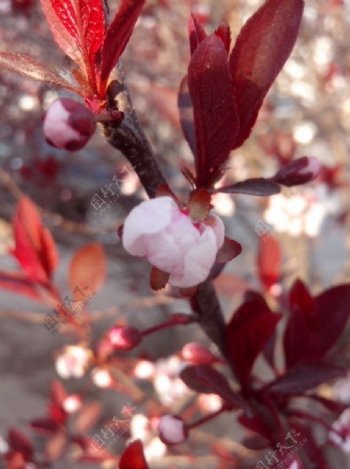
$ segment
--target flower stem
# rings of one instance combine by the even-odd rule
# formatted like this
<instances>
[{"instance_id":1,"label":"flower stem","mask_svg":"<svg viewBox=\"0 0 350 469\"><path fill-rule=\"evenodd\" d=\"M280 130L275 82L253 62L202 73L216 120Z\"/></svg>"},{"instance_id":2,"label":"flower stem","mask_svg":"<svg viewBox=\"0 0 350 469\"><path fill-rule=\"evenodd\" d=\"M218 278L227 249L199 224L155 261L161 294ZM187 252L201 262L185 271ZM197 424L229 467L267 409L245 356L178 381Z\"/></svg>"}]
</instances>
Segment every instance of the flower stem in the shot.
<instances>
[{"instance_id":1,"label":"flower stem","mask_svg":"<svg viewBox=\"0 0 350 469\"><path fill-rule=\"evenodd\" d=\"M214 412L205 416L190 424L187 424L186 426L188 430L192 429L201 425L213 419L222 413L230 410L229 406L223 405L221 408Z\"/></svg>"}]
</instances>

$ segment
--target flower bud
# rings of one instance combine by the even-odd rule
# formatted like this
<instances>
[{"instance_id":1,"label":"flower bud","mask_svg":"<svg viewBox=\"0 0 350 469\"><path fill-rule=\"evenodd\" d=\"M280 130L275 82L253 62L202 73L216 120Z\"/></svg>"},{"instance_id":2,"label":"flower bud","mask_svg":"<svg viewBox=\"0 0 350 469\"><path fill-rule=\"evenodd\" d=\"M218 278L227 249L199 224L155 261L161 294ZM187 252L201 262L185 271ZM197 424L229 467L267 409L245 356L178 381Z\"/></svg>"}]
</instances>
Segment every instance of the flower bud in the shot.
<instances>
[{"instance_id":1,"label":"flower bud","mask_svg":"<svg viewBox=\"0 0 350 469\"><path fill-rule=\"evenodd\" d=\"M54 147L73 151L78 150L84 147L92 136L96 128L95 116L89 109L79 102L71 99L63 98L57 100L50 106L45 115L43 121L43 131L46 141Z\"/></svg>"},{"instance_id":2,"label":"flower bud","mask_svg":"<svg viewBox=\"0 0 350 469\"><path fill-rule=\"evenodd\" d=\"M168 414L163 416L159 419L158 428L159 436L162 442L167 445L171 445L178 444L183 442L187 439L188 433L187 429L184 423L181 418Z\"/></svg>"},{"instance_id":3,"label":"flower bud","mask_svg":"<svg viewBox=\"0 0 350 469\"><path fill-rule=\"evenodd\" d=\"M274 181L278 183L288 187L304 184L309 182L315 179L319 175L321 168L321 166L318 159L314 157L302 157L292 161L278 171L273 178Z\"/></svg>"},{"instance_id":4,"label":"flower bud","mask_svg":"<svg viewBox=\"0 0 350 469\"><path fill-rule=\"evenodd\" d=\"M131 350L135 347L140 343L142 339L142 335L140 331L134 327L126 326L115 326L109 331L108 335L108 339L113 347L114 350L119 351L127 351Z\"/></svg>"},{"instance_id":5,"label":"flower bud","mask_svg":"<svg viewBox=\"0 0 350 469\"><path fill-rule=\"evenodd\" d=\"M200 364L209 364L214 363L217 359L207 348L200 344L196 342L192 342L187 344L182 348L181 355L183 359L195 365Z\"/></svg>"}]
</instances>

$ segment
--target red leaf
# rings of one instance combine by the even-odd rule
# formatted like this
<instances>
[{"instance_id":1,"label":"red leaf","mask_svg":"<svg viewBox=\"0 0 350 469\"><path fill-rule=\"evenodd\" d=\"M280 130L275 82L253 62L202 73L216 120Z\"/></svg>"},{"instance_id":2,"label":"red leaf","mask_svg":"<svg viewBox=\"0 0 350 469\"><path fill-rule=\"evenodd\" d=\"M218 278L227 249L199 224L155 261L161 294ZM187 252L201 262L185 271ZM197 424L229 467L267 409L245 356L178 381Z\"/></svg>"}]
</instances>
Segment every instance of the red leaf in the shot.
<instances>
[{"instance_id":1,"label":"red leaf","mask_svg":"<svg viewBox=\"0 0 350 469\"><path fill-rule=\"evenodd\" d=\"M61 427L61 426L58 422L53 419L49 418L40 418L42 419L37 419L30 422L30 425L33 430L38 433L41 434L49 435L57 432Z\"/></svg>"},{"instance_id":2,"label":"red leaf","mask_svg":"<svg viewBox=\"0 0 350 469\"><path fill-rule=\"evenodd\" d=\"M106 260L105 253L101 245L97 243L93 243L85 246L76 252L71 262L69 274L69 283L71 291L74 293L75 290L91 290L88 293L96 292L102 285L104 281L106 273ZM78 293L76 296L82 297Z\"/></svg>"},{"instance_id":3,"label":"red leaf","mask_svg":"<svg viewBox=\"0 0 350 469\"><path fill-rule=\"evenodd\" d=\"M221 188L216 189L216 192L231 193L245 194L257 196L267 196L279 193L281 189L279 184L269 179L261 178L253 178L238 182L229 186L219 187Z\"/></svg>"},{"instance_id":4,"label":"red leaf","mask_svg":"<svg viewBox=\"0 0 350 469\"><path fill-rule=\"evenodd\" d=\"M40 0L41 6L52 34L57 44L65 54L75 62L84 70L84 64L82 52L78 46L79 42L76 24L76 16L74 8L71 2L67 2L58 9L59 2L47 0ZM66 13L63 18L63 13Z\"/></svg>"},{"instance_id":5,"label":"red leaf","mask_svg":"<svg viewBox=\"0 0 350 469\"><path fill-rule=\"evenodd\" d=\"M231 42L231 32L229 26L225 23L223 23L216 29L215 34L217 36L222 40L225 46L227 53L229 53Z\"/></svg>"},{"instance_id":6,"label":"red leaf","mask_svg":"<svg viewBox=\"0 0 350 469\"><path fill-rule=\"evenodd\" d=\"M58 262L56 247L53 239L49 231L43 226L41 218L35 205L28 198L24 197L20 200L13 222L13 226L15 239L15 245L14 254L17 259L31 280L45 283L49 282L53 273L57 266Z\"/></svg>"},{"instance_id":7,"label":"red leaf","mask_svg":"<svg viewBox=\"0 0 350 469\"><path fill-rule=\"evenodd\" d=\"M195 391L201 393L207 393L209 394L214 392L212 385L198 375L197 371L197 367L191 365L186 367L180 372L180 378L185 382L186 386Z\"/></svg>"},{"instance_id":8,"label":"red leaf","mask_svg":"<svg viewBox=\"0 0 350 469\"><path fill-rule=\"evenodd\" d=\"M350 314L350 285L341 285L328 289L313 299L304 284L298 280L293 286L290 292L290 317L288 321L284 336L284 348L287 368L307 359L321 359L333 346L344 329Z\"/></svg>"},{"instance_id":9,"label":"red leaf","mask_svg":"<svg viewBox=\"0 0 350 469\"><path fill-rule=\"evenodd\" d=\"M202 365L189 366L182 370L180 374L181 378L189 388L201 393L213 393L219 395L226 403L235 407L243 408L247 408L247 405L241 396L233 391L224 375L208 364L200 364Z\"/></svg>"},{"instance_id":10,"label":"red leaf","mask_svg":"<svg viewBox=\"0 0 350 469\"><path fill-rule=\"evenodd\" d=\"M259 250L257 259L259 275L261 281L265 288L265 289L269 290L275 283L279 281L281 273L281 267L282 255L280 245L277 239L269 234L268 235L260 237L259 244Z\"/></svg>"},{"instance_id":11,"label":"red leaf","mask_svg":"<svg viewBox=\"0 0 350 469\"><path fill-rule=\"evenodd\" d=\"M193 54L199 45L207 36L207 35L200 22L193 13L190 17L188 25L189 36L191 55L193 55Z\"/></svg>"},{"instance_id":12,"label":"red leaf","mask_svg":"<svg viewBox=\"0 0 350 469\"><path fill-rule=\"evenodd\" d=\"M92 430L96 425L101 416L102 411L102 407L100 403L96 401L93 401L82 408L79 414L74 423L74 428L77 433L83 434L88 432Z\"/></svg>"},{"instance_id":13,"label":"red leaf","mask_svg":"<svg viewBox=\"0 0 350 469\"><path fill-rule=\"evenodd\" d=\"M309 182L315 179L319 175L321 170L321 166L318 159L313 157L301 157L294 160L283 167L277 172L273 178L274 181L285 186L289 187L304 184Z\"/></svg>"},{"instance_id":14,"label":"red leaf","mask_svg":"<svg viewBox=\"0 0 350 469\"><path fill-rule=\"evenodd\" d=\"M108 29L102 49L102 54L101 77L102 87L104 87L110 74L124 50L129 40L136 22L142 10L146 0L121 0L119 8L111 24Z\"/></svg>"},{"instance_id":15,"label":"red leaf","mask_svg":"<svg viewBox=\"0 0 350 469\"><path fill-rule=\"evenodd\" d=\"M193 155L195 155L196 149L195 133L194 122L193 107L191 98L190 93L188 87L188 78L186 75L181 82L179 90L178 101L178 105L180 116L180 121L183 133L192 151Z\"/></svg>"},{"instance_id":16,"label":"red leaf","mask_svg":"<svg viewBox=\"0 0 350 469\"><path fill-rule=\"evenodd\" d=\"M123 453L120 460L119 465L119 469L148 469L149 467L144 456L142 443L139 439L129 444Z\"/></svg>"},{"instance_id":17,"label":"red leaf","mask_svg":"<svg viewBox=\"0 0 350 469\"><path fill-rule=\"evenodd\" d=\"M94 91L96 91L97 84L96 79L96 54L102 47L106 33L105 28L105 14L103 0L75 0L71 1L59 0L41 0L41 4L46 17L54 37L57 43L67 55L71 57L80 67L88 80Z\"/></svg>"},{"instance_id":18,"label":"red leaf","mask_svg":"<svg viewBox=\"0 0 350 469\"><path fill-rule=\"evenodd\" d=\"M216 173L219 167L227 160L238 130L238 120L231 79L227 61L227 54L224 43L217 36L213 35L203 40L197 48L190 61L188 72L188 84L193 105L196 140L196 154L197 186L202 187L207 185Z\"/></svg>"},{"instance_id":19,"label":"red leaf","mask_svg":"<svg viewBox=\"0 0 350 469\"><path fill-rule=\"evenodd\" d=\"M240 32L230 57L230 67L235 87L235 94L237 98L238 112L240 120L240 131L234 144L234 148L239 147L249 135L265 96L290 54L292 50L298 34L304 6L303 0L267 0L263 5L247 22Z\"/></svg>"},{"instance_id":20,"label":"red leaf","mask_svg":"<svg viewBox=\"0 0 350 469\"><path fill-rule=\"evenodd\" d=\"M287 371L287 373L268 384L265 388L274 393L291 394L296 394L305 392L316 387L325 382L345 374L347 371L337 366L315 361L311 361L307 363L306 362L300 363Z\"/></svg>"},{"instance_id":21,"label":"red leaf","mask_svg":"<svg viewBox=\"0 0 350 469\"><path fill-rule=\"evenodd\" d=\"M75 92L80 93L80 91L63 78L53 71L47 69L45 65L42 64L30 56L25 54L10 53L0 52L0 65L25 77L44 82L50 85L61 87L68 89Z\"/></svg>"},{"instance_id":22,"label":"red leaf","mask_svg":"<svg viewBox=\"0 0 350 469\"><path fill-rule=\"evenodd\" d=\"M51 401L56 404L62 406L65 400L68 396L68 394L60 381L56 380L52 382L50 392Z\"/></svg>"},{"instance_id":23,"label":"red leaf","mask_svg":"<svg viewBox=\"0 0 350 469\"><path fill-rule=\"evenodd\" d=\"M242 386L247 386L251 371L255 361L259 354L263 349L268 340L272 335L281 316L271 311L262 297L258 294L249 291L244 302L235 313L226 328L225 337L225 343L226 351L234 371Z\"/></svg>"},{"instance_id":24,"label":"red leaf","mask_svg":"<svg viewBox=\"0 0 350 469\"><path fill-rule=\"evenodd\" d=\"M223 246L219 249L218 254L217 252L216 262L221 263L226 263L232 260L238 256L239 256L242 250L242 248L241 244L234 240L228 239L230 238L225 237Z\"/></svg>"},{"instance_id":25,"label":"red leaf","mask_svg":"<svg viewBox=\"0 0 350 469\"><path fill-rule=\"evenodd\" d=\"M3 288L21 295L25 295L35 300L40 301L43 299L37 290L35 282L33 282L21 274L17 274L4 272L0 272L0 288Z\"/></svg>"},{"instance_id":26,"label":"red leaf","mask_svg":"<svg viewBox=\"0 0 350 469\"><path fill-rule=\"evenodd\" d=\"M15 451L20 453L26 461L31 461L33 454L33 448L32 444L28 438L22 433L15 429L10 429L8 437L8 441L11 449Z\"/></svg>"}]
</instances>

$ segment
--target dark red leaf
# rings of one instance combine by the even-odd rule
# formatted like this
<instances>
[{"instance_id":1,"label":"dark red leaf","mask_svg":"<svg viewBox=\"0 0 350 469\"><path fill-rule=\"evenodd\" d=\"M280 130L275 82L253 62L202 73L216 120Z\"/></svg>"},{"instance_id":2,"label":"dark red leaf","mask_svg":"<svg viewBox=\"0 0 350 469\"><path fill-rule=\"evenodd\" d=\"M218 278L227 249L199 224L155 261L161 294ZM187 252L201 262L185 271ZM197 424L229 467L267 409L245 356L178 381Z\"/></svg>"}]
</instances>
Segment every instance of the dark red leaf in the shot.
<instances>
[{"instance_id":1,"label":"dark red leaf","mask_svg":"<svg viewBox=\"0 0 350 469\"><path fill-rule=\"evenodd\" d=\"M210 182L211 172L215 172L227 159L238 131L238 120L230 73L227 61L227 54L224 43L215 34L203 40L197 48L190 61L188 72L188 85L193 105L196 141L196 157L197 183L199 187L205 186Z\"/></svg>"},{"instance_id":2,"label":"dark red leaf","mask_svg":"<svg viewBox=\"0 0 350 469\"><path fill-rule=\"evenodd\" d=\"M300 280L296 280L289 293L290 316L286 328L284 335L284 347L286 363L287 368L289 368L302 360L316 358L318 357L318 349L319 319L316 309L316 305L310 293L305 285Z\"/></svg>"},{"instance_id":3,"label":"dark red leaf","mask_svg":"<svg viewBox=\"0 0 350 469\"><path fill-rule=\"evenodd\" d=\"M119 465L119 469L148 469L149 467L144 456L142 443L140 440L136 440L130 443L123 453L120 460Z\"/></svg>"},{"instance_id":4,"label":"dark red leaf","mask_svg":"<svg viewBox=\"0 0 350 469\"><path fill-rule=\"evenodd\" d=\"M57 266L58 262L56 247L53 239L49 231L43 226L41 218L35 205L28 198L24 197L19 202L13 222L15 241L15 245L14 254L17 259L31 280L45 283L49 282L53 273Z\"/></svg>"},{"instance_id":5,"label":"dark red leaf","mask_svg":"<svg viewBox=\"0 0 350 469\"><path fill-rule=\"evenodd\" d=\"M225 46L225 47L228 54L230 50L231 40L231 33L230 28L227 23L222 23L215 31L215 35L219 37L223 42Z\"/></svg>"},{"instance_id":6,"label":"dark red leaf","mask_svg":"<svg viewBox=\"0 0 350 469\"><path fill-rule=\"evenodd\" d=\"M262 283L266 290L269 290L273 285L279 281L281 274L281 269L282 255L281 251L280 244L276 238L269 234L259 238L259 248L257 260L259 277Z\"/></svg>"},{"instance_id":7,"label":"dark red leaf","mask_svg":"<svg viewBox=\"0 0 350 469\"><path fill-rule=\"evenodd\" d=\"M266 387L270 392L286 394L296 394L305 392L316 387L325 382L345 374L346 370L337 366L315 361L311 361L309 362L303 362L298 364L291 368L282 376L270 383Z\"/></svg>"},{"instance_id":8,"label":"dark red leaf","mask_svg":"<svg viewBox=\"0 0 350 469\"><path fill-rule=\"evenodd\" d=\"M226 351L234 371L242 386L247 386L253 365L259 354L263 349L268 340L272 335L281 316L269 310L268 306L260 295L253 293L249 293L246 297L245 301L238 309L233 316L226 328L225 337L225 341Z\"/></svg>"},{"instance_id":9,"label":"dark red leaf","mask_svg":"<svg viewBox=\"0 0 350 469\"><path fill-rule=\"evenodd\" d=\"M178 105L180 117L180 121L183 133L192 151L193 155L195 155L196 149L195 131L194 124L194 118L192 101L188 87L188 78L186 75L181 82L179 90L178 99Z\"/></svg>"},{"instance_id":10,"label":"dark red leaf","mask_svg":"<svg viewBox=\"0 0 350 469\"><path fill-rule=\"evenodd\" d=\"M297 38L303 11L304 0L267 0L257 12L249 19L240 32L230 57L230 68L234 83L240 121L240 131L234 144L234 148L239 147L249 135L265 96L290 54Z\"/></svg>"},{"instance_id":11,"label":"dark red leaf","mask_svg":"<svg viewBox=\"0 0 350 469\"><path fill-rule=\"evenodd\" d=\"M189 20L188 28L189 32L189 37L191 54L192 56L198 46L207 36L207 35L200 22L196 16L192 14Z\"/></svg>"},{"instance_id":12,"label":"dark red leaf","mask_svg":"<svg viewBox=\"0 0 350 469\"><path fill-rule=\"evenodd\" d=\"M251 401L251 409L247 413L239 415L239 422L247 428L256 433L262 436L267 439L270 443L279 439L280 434L282 427L279 415L277 412L273 412L265 403L262 403Z\"/></svg>"},{"instance_id":13,"label":"dark red leaf","mask_svg":"<svg viewBox=\"0 0 350 469\"><path fill-rule=\"evenodd\" d=\"M56 421L53 419L47 418L43 418L41 419L37 419L30 422L30 425L33 430L38 433L43 434L52 434L57 432L60 428L60 424Z\"/></svg>"},{"instance_id":14,"label":"dark red leaf","mask_svg":"<svg viewBox=\"0 0 350 469\"><path fill-rule=\"evenodd\" d=\"M290 317L288 321L284 336L284 348L287 368L307 359L321 359L333 346L344 329L350 314L350 285L341 285L328 289L313 299L304 284L298 280L293 286L290 292L289 298L290 304Z\"/></svg>"},{"instance_id":15,"label":"dark red leaf","mask_svg":"<svg viewBox=\"0 0 350 469\"><path fill-rule=\"evenodd\" d=\"M304 184L309 182L315 179L319 175L321 170L321 166L318 159L313 157L301 157L291 162L282 168L277 172L273 178L273 180L282 185L289 187Z\"/></svg>"},{"instance_id":16,"label":"dark red leaf","mask_svg":"<svg viewBox=\"0 0 350 469\"><path fill-rule=\"evenodd\" d=\"M350 313L350 284L342 284L326 290L322 293L315 297L316 305L319 313L321 328L319 339L320 345L319 357L320 357L327 353L334 345L346 326Z\"/></svg>"},{"instance_id":17,"label":"dark red leaf","mask_svg":"<svg viewBox=\"0 0 350 469\"><path fill-rule=\"evenodd\" d=\"M224 243L217 253L216 262L221 263L226 263L232 260L238 256L239 256L242 250L242 248L241 244L234 240L228 239L230 238L225 237Z\"/></svg>"},{"instance_id":18,"label":"dark red leaf","mask_svg":"<svg viewBox=\"0 0 350 469\"><path fill-rule=\"evenodd\" d=\"M33 448L32 444L28 438L22 433L15 429L11 429L9 432L8 439L9 445L12 450L21 454L26 461L31 461L33 454Z\"/></svg>"},{"instance_id":19,"label":"dark red leaf","mask_svg":"<svg viewBox=\"0 0 350 469\"><path fill-rule=\"evenodd\" d=\"M348 404L337 401L336 401L322 397L316 394L314 395L308 394L307 397L319 403L325 408L331 412L335 413L337 415L341 414L347 407L348 409Z\"/></svg>"},{"instance_id":20,"label":"dark red leaf","mask_svg":"<svg viewBox=\"0 0 350 469\"><path fill-rule=\"evenodd\" d=\"M247 405L241 396L233 391L224 375L208 364L199 364L201 365L189 366L182 370L180 374L181 378L189 388L201 393L213 393L218 395L228 404L240 408L247 408Z\"/></svg>"},{"instance_id":21,"label":"dark red leaf","mask_svg":"<svg viewBox=\"0 0 350 469\"><path fill-rule=\"evenodd\" d=\"M202 393L212 393L213 389L212 385L203 379L198 376L197 370L197 366L187 366L180 372L180 377L189 388L197 392Z\"/></svg>"},{"instance_id":22,"label":"dark red leaf","mask_svg":"<svg viewBox=\"0 0 350 469\"><path fill-rule=\"evenodd\" d=\"M106 83L110 74L124 50L129 40L136 22L142 10L146 0L121 0L118 10L114 18L107 31L102 51L101 80L103 87Z\"/></svg>"},{"instance_id":23,"label":"dark red leaf","mask_svg":"<svg viewBox=\"0 0 350 469\"><path fill-rule=\"evenodd\" d=\"M253 178L238 182L229 186L219 187L221 188L216 189L216 192L244 194L258 196L267 196L279 193L281 189L279 184L269 179L261 178Z\"/></svg>"}]
</instances>

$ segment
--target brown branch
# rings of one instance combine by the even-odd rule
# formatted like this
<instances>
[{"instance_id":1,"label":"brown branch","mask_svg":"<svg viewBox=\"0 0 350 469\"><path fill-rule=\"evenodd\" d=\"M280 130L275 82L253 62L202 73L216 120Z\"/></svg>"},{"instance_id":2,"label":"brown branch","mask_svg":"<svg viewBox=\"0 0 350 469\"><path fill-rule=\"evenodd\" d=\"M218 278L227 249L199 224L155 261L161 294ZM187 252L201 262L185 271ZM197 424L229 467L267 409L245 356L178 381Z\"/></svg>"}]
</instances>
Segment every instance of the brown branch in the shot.
<instances>
[{"instance_id":1,"label":"brown branch","mask_svg":"<svg viewBox=\"0 0 350 469\"><path fill-rule=\"evenodd\" d=\"M102 124L105 136L110 145L116 149L121 151L134 168L139 178L149 197L154 197L159 185L167 183L157 164L150 144L147 139L140 126L134 109L133 108L130 96L123 77L119 70L117 80L113 82L109 88L110 103L109 103L111 110L117 110L123 112L124 118L122 122L116 121L105 122ZM199 286L197 293L191 299L191 304L194 312L199 319L201 326L210 339L218 346L220 350L224 353L224 343L223 338L225 325L223 316L214 287L211 282L208 281Z\"/></svg>"}]
</instances>

